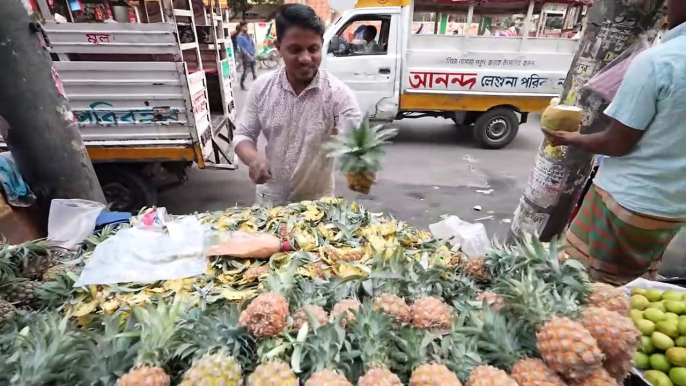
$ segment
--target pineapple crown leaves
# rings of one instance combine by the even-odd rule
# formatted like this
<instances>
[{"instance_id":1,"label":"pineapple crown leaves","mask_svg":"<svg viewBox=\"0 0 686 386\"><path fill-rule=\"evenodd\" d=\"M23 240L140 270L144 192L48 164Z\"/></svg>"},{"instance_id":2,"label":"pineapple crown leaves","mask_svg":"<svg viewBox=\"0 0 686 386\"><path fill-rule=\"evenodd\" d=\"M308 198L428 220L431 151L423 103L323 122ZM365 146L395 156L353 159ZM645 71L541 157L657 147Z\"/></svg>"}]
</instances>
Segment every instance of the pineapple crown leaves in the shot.
<instances>
[{"instance_id":1,"label":"pineapple crown leaves","mask_svg":"<svg viewBox=\"0 0 686 386\"><path fill-rule=\"evenodd\" d=\"M351 348L359 352L360 357L366 368L378 366L390 366L390 359L388 355L390 350L393 336L392 328L392 321L391 317L379 311L375 310L372 302L367 301L356 311L352 311L355 317L354 319L349 321L349 337L351 340Z\"/></svg>"},{"instance_id":2,"label":"pineapple crown leaves","mask_svg":"<svg viewBox=\"0 0 686 386\"><path fill-rule=\"evenodd\" d=\"M560 259L564 249L562 242L558 239L553 239L547 247L535 237L531 235L526 235L525 238L518 240L518 246L523 253L537 272L545 281L554 285L559 291L563 288L570 288L577 292L583 297L588 296L592 291L592 287L586 270L582 263L573 259L567 259L561 262Z\"/></svg>"},{"instance_id":3,"label":"pineapple crown leaves","mask_svg":"<svg viewBox=\"0 0 686 386\"><path fill-rule=\"evenodd\" d=\"M332 139L323 146L329 157L338 159L340 163L340 169L345 172L351 171L355 172L366 171L375 172L381 168L380 161L385 152L384 146L390 144L389 139L393 137L397 134L397 129L384 129L382 125L370 126L368 116L365 116L362 122L358 127L347 130Z\"/></svg>"},{"instance_id":4,"label":"pineapple crown leaves","mask_svg":"<svg viewBox=\"0 0 686 386\"><path fill-rule=\"evenodd\" d=\"M83 361L91 354L88 348L88 335L77 330L70 321L68 317L63 317L56 313L43 313L32 321L25 327L12 336L14 352L6 358L0 381L4 377L9 378L2 384L29 386L55 384L76 384L78 380L75 366Z\"/></svg>"},{"instance_id":5,"label":"pineapple crown leaves","mask_svg":"<svg viewBox=\"0 0 686 386\"><path fill-rule=\"evenodd\" d=\"M338 323L328 323L317 328L310 328L302 341L302 345L296 347L292 356L291 365L292 369L299 369L301 373L301 379L307 379L314 373L326 369L337 370L346 373L351 372L351 368L353 361L351 357L346 355L345 351L347 342L345 329ZM306 323L299 333L302 333L303 328L308 328Z\"/></svg>"},{"instance_id":6,"label":"pineapple crown leaves","mask_svg":"<svg viewBox=\"0 0 686 386\"><path fill-rule=\"evenodd\" d=\"M183 336L189 327L184 321L183 315L187 308L186 304L178 298L170 305L164 300L160 300L156 306L134 307L132 311L135 318L140 327L140 347L136 361L136 365L164 366L174 357L177 348L181 345Z\"/></svg>"},{"instance_id":7,"label":"pineapple crown leaves","mask_svg":"<svg viewBox=\"0 0 686 386\"><path fill-rule=\"evenodd\" d=\"M187 316L188 321L187 338L176 350L175 356L183 360L191 356L198 359L207 354L223 353L236 359L241 365L245 366L254 359L256 352L256 341L239 322L240 311L237 306L232 304L224 307L217 307L205 310L193 309Z\"/></svg>"},{"instance_id":8,"label":"pineapple crown leaves","mask_svg":"<svg viewBox=\"0 0 686 386\"><path fill-rule=\"evenodd\" d=\"M307 305L312 305L325 306L327 302L327 296L328 282L316 278L312 279L299 277L296 280L296 284L292 293L292 301L297 308Z\"/></svg>"},{"instance_id":9,"label":"pineapple crown leaves","mask_svg":"<svg viewBox=\"0 0 686 386\"><path fill-rule=\"evenodd\" d=\"M488 362L494 364L498 367L509 371L516 362L524 358L537 355L535 339L529 338L534 336L519 333L523 330L523 322L509 319L504 315L494 311L484 303L481 319L477 319L475 325L477 325L476 332L477 346L484 359Z\"/></svg>"},{"instance_id":10,"label":"pineapple crown leaves","mask_svg":"<svg viewBox=\"0 0 686 386\"><path fill-rule=\"evenodd\" d=\"M494 239L491 243L489 250L486 254L485 259L487 269L490 276L496 280L503 275L522 269L526 266L527 260L523 258L519 248L515 246L503 244L496 239Z\"/></svg>"},{"instance_id":11,"label":"pineapple crown leaves","mask_svg":"<svg viewBox=\"0 0 686 386\"><path fill-rule=\"evenodd\" d=\"M264 288L266 291L279 293L288 298L289 298L295 286L296 281L295 276L297 269L301 264L300 259L291 259L291 260L283 271L275 271L267 277L264 283Z\"/></svg>"},{"instance_id":12,"label":"pineapple crown leaves","mask_svg":"<svg viewBox=\"0 0 686 386\"><path fill-rule=\"evenodd\" d=\"M391 352L395 372L401 374L409 374L419 366L426 363L442 362L440 355L440 348L437 340L440 336L410 325L405 325L391 338L394 344L394 348Z\"/></svg>"},{"instance_id":13,"label":"pineapple crown leaves","mask_svg":"<svg viewBox=\"0 0 686 386\"><path fill-rule=\"evenodd\" d=\"M483 358L479 355L477 344L477 340L473 337L461 334L454 331L449 335L442 338L440 342L440 355L444 364L453 372L455 373L460 381L465 385L473 369L485 363Z\"/></svg>"},{"instance_id":14,"label":"pineapple crown leaves","mask_svg":"<svg viewBox=\"0 0 686 386\"><path fill-rule=\"evenodd\" d=\"M140 335L135 331L135 321L129 317L125 320L121 311L113 314L105 315L100 326L100 331L94 331L90 334L92 338L89 349L91 355L77 367L83 384L107 386L115 384L118 378L133 366L137 355Z\"/></svg>"}]
</instances>

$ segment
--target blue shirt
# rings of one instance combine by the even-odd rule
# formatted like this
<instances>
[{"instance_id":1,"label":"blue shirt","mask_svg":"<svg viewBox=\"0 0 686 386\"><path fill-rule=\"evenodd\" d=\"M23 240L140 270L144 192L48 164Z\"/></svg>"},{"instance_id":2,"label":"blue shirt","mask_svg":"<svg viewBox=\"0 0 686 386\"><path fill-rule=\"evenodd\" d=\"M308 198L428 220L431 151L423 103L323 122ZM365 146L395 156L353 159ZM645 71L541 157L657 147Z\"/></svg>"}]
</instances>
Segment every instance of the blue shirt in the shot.
<instances>
[{"instance_id":1,"label":"blue shirt","mask_svg":"<svg viewBox=\"0 0 686 386\"><path fill-rule=\"evenodd\" d=\"M671 219L686 219L686 23L671 30L661 44L640 54L630 65L619 90L610 106L605 110L605 114L631 128L645 132L633 151L624 157L612 157L604 159L594 180L597 185L611 194L620 205L636 213Z\"/></svg>"},{"instance_id":2,"label":"blue shirt","mask_svg":"<svg viewBox=\"0 0 686 386\"><path fill-rule=\"evenodd\" d=\"M240 33L236 38L237 44L242 54L244 59L254 60L255 52L255 46L253 41L248 35L244 33ZM248 56L250 57L246 57L246 53Z\"/></svg>"}]
</instances>

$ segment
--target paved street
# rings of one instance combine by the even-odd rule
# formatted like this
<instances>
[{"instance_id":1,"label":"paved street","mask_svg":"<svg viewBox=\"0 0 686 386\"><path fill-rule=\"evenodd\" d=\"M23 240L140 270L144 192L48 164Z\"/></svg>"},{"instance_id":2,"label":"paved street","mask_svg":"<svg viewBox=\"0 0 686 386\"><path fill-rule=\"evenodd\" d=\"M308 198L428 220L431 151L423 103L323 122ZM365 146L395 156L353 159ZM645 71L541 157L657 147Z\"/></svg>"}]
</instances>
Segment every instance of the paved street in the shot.
<instances>
[{"instance_id":1,"label":"paved street","mask_svg":"<svg viewBox=\"0 0 686 386\"><path fill-rule=\"evenodd\" d=\"M477 147L469 135L461 135L451 120L428 118L398 121L392 124L401 130L389 148L378 181L368 197L348 191L344 176L338 176L336 194L358 201L372 210L388 213L417 227L425 228L445 214L454 214L467 221L479 221L485 224L489 235L504 239L533 164L537 148L542 140L538 116L531 116L529 122L521 127L517 138L505 150L484 150ZM171 213L186 213L219 210L235 205L252 205L254 198L254 187L248 177L246 166L236 171L214 171L193 169L189 173L189 181L182 187L165 192L161 197L161 205L167 206ZM246 93L236 89L235 95L240 104ZM677 251L678 258L683 258L683 244ZM481 206L481 211L474 210L474 206Z\"/></svg>"}]
</instances>

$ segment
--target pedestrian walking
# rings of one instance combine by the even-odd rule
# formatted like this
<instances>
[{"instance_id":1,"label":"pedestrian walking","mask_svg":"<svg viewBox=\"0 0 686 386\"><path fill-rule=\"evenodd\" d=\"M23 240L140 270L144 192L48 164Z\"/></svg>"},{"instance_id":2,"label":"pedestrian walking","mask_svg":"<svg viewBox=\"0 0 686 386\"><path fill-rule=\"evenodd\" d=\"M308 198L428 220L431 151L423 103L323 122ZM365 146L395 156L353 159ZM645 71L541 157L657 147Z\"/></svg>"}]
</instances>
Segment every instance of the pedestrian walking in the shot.
<instances>
[{"instance_id":1,"label":"pedestrian walking","mask_svg":"<svg viewBox=\"0 0 686 386\"><path fill-rule=\"evenodd\" d=\"M664 251L686 222L686 112L684 105L686 99L686 3L682 0L668 0L668 18L671 30L660 44L639 54L630 65L612 102L604 113L613 120L605 132L591 134L569 133L546 131L552 138L552 144L574 146L592 153L610 156L602 160L592 186L586 194L583 203L566 236L570 248L567 253L587 266L593 279L616 285L622 285L646 274L650 278L656 278Z\"/></svg>"},{"instance_id":2,"label":"pedestrian walking","mask_svg":"<svg viewBox=\"0 0 686 386\"><path fill-rule=\"evenodd\" d=\"M245 86L245 81L249 70L252 72L253 80L257 79L255 67L255 46L253 40L248 34L248 26L246 22L241 22L239 25L241 30L236 39L236 41L240 51L240 57L242 61L243 67L240 84L242 90L247 90Z\"/></svg>"},{"instance_id":3,"label":"pedestrian walking","mask_svg":"<svg viewBox=\"0 0 686 386\"><path fill-rule=\"evenodd\" d=\"M312 8L301 4L289 4L282 7L275 20L277 37L276 46L283 58L284 66L269 74L260 77L253 85L248 93L247 104L239 119L234 139L236 153L243 163L249 166L249 176L256 185L256 203L263 206L278 205L305 200L311 200L334 195L334 160L326 155L323 146L332 136L361 121L361 114L353 93L346 85L325 70L319 68L322 58L324 25ZM267 141L264 155L258 152L256 144L261 134Z\"/></svg>"}]
</instances>

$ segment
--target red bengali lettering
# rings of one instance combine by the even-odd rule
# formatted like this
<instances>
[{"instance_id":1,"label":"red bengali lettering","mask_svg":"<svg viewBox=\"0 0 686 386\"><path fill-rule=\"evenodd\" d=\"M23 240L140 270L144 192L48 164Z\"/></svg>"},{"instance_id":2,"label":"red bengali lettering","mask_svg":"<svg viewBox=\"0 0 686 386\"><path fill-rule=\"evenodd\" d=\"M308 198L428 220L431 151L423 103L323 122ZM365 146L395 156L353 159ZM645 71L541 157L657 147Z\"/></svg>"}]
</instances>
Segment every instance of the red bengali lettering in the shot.
<instances>
[{"instance_id":1,"label":"red bengali lettering","mask_svg":"<svg viewBox=\"0 0 686 386\"><path fill-rule=\"evenodd\" d=\"M477 81L477 74L473 73L453 73L449 75L451 75L454 77L450 83L457 83L459 86L464 87L468 85L470 90L473 88Z\"/></svg>"},{"instance_id":2,"label":"red bengali lettering","mask_svg":"<svg viewBox=\"0 0 686 386\"><path fill-rule=\"evenodd\" d=\"M418 88L433 88L433 77L434 73L426 72L410 72L410 76L409 83L411 87L415 89Z\"/></svg>"}]
</instances>

